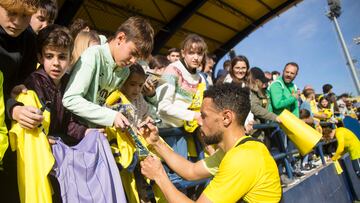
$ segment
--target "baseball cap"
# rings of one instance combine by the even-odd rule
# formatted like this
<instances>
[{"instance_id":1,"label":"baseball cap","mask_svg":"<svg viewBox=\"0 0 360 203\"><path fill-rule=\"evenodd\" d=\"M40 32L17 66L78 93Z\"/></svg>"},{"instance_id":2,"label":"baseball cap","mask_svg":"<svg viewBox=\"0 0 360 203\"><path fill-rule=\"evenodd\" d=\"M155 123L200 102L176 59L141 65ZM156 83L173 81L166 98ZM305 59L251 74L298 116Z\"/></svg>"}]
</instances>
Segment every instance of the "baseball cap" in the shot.
<instances>
[{"instance_id":1,"label":"baseball cap","mask_svg":"<svg viewBox=\"0 0 360 203\"><path fill-rule=\"evenodd\" d=\"M259 68L258 67L254 67L250 69L250 72L253 78L255 79L259 79L261 82L266 83L269 81L265 76L264 72Z\"/></svg>"}]
</instances>

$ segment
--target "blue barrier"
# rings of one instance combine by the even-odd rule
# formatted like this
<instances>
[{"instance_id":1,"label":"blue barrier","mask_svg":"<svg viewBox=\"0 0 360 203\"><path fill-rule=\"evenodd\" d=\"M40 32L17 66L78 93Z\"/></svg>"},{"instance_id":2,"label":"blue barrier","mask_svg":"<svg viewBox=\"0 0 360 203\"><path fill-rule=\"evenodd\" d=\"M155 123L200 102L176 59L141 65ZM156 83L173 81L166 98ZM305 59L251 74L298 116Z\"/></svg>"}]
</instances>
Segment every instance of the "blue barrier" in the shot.
<instances>
[{"instance_id":1,"label":"blue barrier","mask_svg":"<svg viewBox=\"0 0 360 203\"><path fill-rule=\"evenodd\" d=\"M298 184L296 186L284 189L283 196L281 202L284 203L333 203L352 203L351 198L346 184L341 176L337 175L334 165L335 164L331 164L324 167L317 172Z\"/></svg>"},{"instance_id":2,"label":"blue barrier","mask_svg":"<svg viewBox=\"0 0 360 203\"><path fill-rule=\"evenodd\" d=\"M290 163L293 160L292 155L299 152L296 150L291 150L287 148L285 138L286 134L281 130L280 126L276 123L270 123L266 124L255 124L253 125L253 129L263 130L268 129L274 129L270 136L271 139L275 139L278 145L278 148L279 152L272 152L272 154L273 158L277 161L282 161L284 164L285 169L288 177L291 179L293 178L293 171Z\"/></svg>"},{"instance_id":3,"label":"blue barrier","mask_svg":"<svg viewBox=\"0 0 360 203\"><path fill-rule=\"evenodd\" d=\"M352 200L360 200L360 180L355 173L351 162L350 157L347 153L339 159L339 163L341 164L343 171L343 176L348 185L349 190L351 193Z\"/></svg>"},{"instance_id":4,"label":"blue barrier","mask_svg":"<svg viewBox=\"0 0 360 203\"><path fill-rule=\"evenodd\" d=\"M358 138L359 140L360 138L360 126L359 121L351 117L347 116L345 116L345 118L343 120L344 126L353 132Z\"/></svg>"},{"instance_id":5,"label":"blue barrier","mask_svg":"<svg viewBox=\"0 0 360 203\"><path fill-rule=\"evenodd\" d=\"M261 130L270 129L274 129L270 136L273 139L277 139L279 147L279 153L272 153L273 158L277 161L283 161L285 166L286 172L289 178L291 179L293 178L291 165L290 164L293 159L292 155L300 152L296 149L289 149L286 145L286 141L285 136L287 136L281 129L278 124L273 122L274 123L260 124L255 124L253 125L253 129ZM320 142L314 147L318 153L320 157L323 166L327 165L326 164L326 163L323 151L323 146L331 143L336 141L336 139L335 139L330 142L324 143L326 142ZM321 122L322 126L332 126L333 124L334 123L325 122Z\"/></svg>"}]
</instances>

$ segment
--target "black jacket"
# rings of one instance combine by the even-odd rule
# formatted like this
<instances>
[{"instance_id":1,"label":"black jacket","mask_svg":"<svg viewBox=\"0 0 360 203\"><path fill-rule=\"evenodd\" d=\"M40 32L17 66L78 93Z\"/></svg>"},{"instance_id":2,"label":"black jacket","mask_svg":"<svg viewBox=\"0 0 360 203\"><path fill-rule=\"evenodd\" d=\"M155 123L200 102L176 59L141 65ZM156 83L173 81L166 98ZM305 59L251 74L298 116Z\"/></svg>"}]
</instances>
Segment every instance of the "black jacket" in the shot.
<instances>
[{"instance_id":1,"label":"black jacket","mask_svg":"<svg viewBox=\"0 0 360 203\"><path fill-rule=\"evenodd\" d=\"M84 136L87 127L79 123L72 113L66 110L62 103L62 98L70 75L65 74L61 80L61 84L59 88L57 88L52 79L46 73L41 65L36 71L29 75L29 76L24 83L27 88L36 92L38 97L43 104L47 103L47 107L50 108L50 122L49 135L57 137L61 137L64 142L69 145L73 145L78 143Z\"/></svg>"},{"instance_id":2,"label":"black jacket","mask_svg":"<svg viewBox=\"0 0 360 203\"><path fill-rule=\"evenodd\" d=\"M22 84L27 77L34 71L36 70L37 59L36 54L36 35L32 32L30 28L26 29L22 34L15 38L8 35L0 25L0 70L3 72L4 80L3 88L5 100L8 99L12 88L17 85Z\"/></svg>"}]
</instances>

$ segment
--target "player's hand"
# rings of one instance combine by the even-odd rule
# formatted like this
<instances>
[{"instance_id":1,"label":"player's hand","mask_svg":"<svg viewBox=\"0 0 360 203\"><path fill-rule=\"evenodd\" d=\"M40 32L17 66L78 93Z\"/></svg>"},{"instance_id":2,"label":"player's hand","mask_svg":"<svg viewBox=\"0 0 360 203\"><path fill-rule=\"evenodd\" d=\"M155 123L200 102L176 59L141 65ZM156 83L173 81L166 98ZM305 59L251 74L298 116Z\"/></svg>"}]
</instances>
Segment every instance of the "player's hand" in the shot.
<instances>
[{"instance_id":1,"label":"player's hand","mask_svg":"<svg viewBox=\"0 0 360 203\"><path fill-rule=\"evenodd\" d=\"M159 140L160 142L160 137L158 132L158 128L151 122L146 122L148 123L142 123L140 124L141 126L138 131L140 135L144 137L148 144L153 145L155 145Z\"/></svg>"},{"instance_id":2,"label":"player's hand","mask_svg":"<svg viewBox=\"0 0 360 203\"><path fill-rule=\"evenodd\" d=\"M140 162L141 169L141 173L148 178L152 180L156 180L161 178L162 176L166 175L165 171L159 158L155 156L151 155L149 155L145 160Z\"/></svg>"}]
</instances>

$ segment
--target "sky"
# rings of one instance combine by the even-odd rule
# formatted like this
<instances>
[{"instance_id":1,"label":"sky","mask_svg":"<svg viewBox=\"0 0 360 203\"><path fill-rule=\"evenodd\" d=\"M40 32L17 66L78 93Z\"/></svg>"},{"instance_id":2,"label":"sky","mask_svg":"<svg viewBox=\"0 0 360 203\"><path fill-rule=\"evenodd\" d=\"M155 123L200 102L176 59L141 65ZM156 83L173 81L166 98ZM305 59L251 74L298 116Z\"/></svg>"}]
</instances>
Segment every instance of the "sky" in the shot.
<instances>
[{"instance_id":1,"label":"sky","mask_svg":"<svg viewBox=\"0 0 360 203\"><path fill-rule=\"evenodd\" d=\"M257 66L261 68L265 71L271 71L275 70L282 72L284 65L288 62L292 61L299 64L300 70L294 82L301 90L306 84L311 84L317 93L322 93L322 85L329 83L333 85L333 91L338 95L344 93L351 93L355 96L357 93L339 41L335 29L334 24L325 14L328 9L327 4L327 0L304 0L256 30L234 47L237 55L244 55L249 59L251 67ZM355 66L360 68L360 46L355 44L352 38L360 37L360 0L341 0L342 13L338 20L342 32L352 58L359 61ZM222 67L224 61L230 57L226 56L218 62L215 73Z\"/></svg>"}]
</instances>

